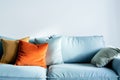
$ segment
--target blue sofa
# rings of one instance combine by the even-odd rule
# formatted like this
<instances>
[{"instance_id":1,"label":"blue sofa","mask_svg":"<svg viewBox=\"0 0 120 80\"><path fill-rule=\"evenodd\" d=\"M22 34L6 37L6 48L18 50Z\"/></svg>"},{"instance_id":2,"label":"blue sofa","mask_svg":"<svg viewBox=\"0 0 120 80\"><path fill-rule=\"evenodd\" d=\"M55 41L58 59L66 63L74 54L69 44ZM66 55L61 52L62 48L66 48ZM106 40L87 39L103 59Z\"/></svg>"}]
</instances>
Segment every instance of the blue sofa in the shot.
<instances>
[{"instance_id":1,"label":"blue sofa","mask_svg":"<svg viewBox=\"0 0 120 80\"><path fill-rule=\"evenodd\" d=\"M112 65L99 68L92 64L91 65L91 60L94 56L100 49L105 47L105 44L102 36L65 36L52 36L54 37L49 37L51 38L46 41L53 40L57 37L60 37L61 39L61 53L63 61L63 63L54 64L48 65L48 68L46 69L41 67L35 66L18 66L7 64L0 64L0 80L120 80L120 59L118 58L113 59L113 61L111 61L111 64ZM47 40L45 39L35 38L42 43L43 43ZM31 40L32 43L36 43L35 40ZM54 46L53 48L55 49L58 48Z\"/></svg>"}]
</instances>

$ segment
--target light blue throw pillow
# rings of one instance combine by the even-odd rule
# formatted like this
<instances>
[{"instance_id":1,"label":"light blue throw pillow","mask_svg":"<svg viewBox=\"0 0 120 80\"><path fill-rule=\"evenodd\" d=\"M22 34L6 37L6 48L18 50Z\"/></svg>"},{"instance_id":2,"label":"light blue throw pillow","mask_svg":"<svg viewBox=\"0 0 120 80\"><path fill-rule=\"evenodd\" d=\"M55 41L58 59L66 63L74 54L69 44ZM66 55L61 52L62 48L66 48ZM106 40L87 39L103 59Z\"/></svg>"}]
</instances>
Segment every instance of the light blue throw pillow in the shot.
<instances>
[{"instance_id":1,"label":"light blue throw pillow","mask_svg":"<svg viewBox=\"0 0 120 80\"><path fill-rule=\"evenodd\" d=\"M48 37L40 37L38 38L33 38L29 40L29 42L34 44L39 43L44 43L50 38ZM36 41L40 40L39 41L39 42Z\"/></svg>"},{"instance_id":2,"label":"light blue throw pillow","mask_svg":"<svg viewBox=\"0 0 120 80\"><path fill-rule=\"evenodd\" d=\"M48 43L48 48L46 56L46 61L47 65L59 64L63 63L62 55L61 50L61 37L57 37L55 38L49 39L45 41L42 42L41 39L35 39L35 40L37 44L42 43Z\"/></svg>"}]
</instances>

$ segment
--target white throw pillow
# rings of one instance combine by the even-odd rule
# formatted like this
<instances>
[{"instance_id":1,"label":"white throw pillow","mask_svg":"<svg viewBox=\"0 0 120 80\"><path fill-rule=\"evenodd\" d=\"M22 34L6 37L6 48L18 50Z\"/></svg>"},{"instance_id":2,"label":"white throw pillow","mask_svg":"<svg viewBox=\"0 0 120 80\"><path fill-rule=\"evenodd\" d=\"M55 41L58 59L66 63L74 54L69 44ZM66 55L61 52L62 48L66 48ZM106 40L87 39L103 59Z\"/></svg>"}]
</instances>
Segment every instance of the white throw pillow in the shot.
<instances>
[{"instance_id":1,"label":"white throw pillow","mask_svg":"<svg viewBox=\"0 0 120 80\"><path fill-rule=\"evenodd\" d=\"M62 55L61 46L61 37L58 37L54 38L46 40L46 43L48 43L48 48L46 56L46 64L49 65L59 64L63 63ZM37 44L42 42L38 39L35 39L35 40Z\"/></svg>"}]
</instances>

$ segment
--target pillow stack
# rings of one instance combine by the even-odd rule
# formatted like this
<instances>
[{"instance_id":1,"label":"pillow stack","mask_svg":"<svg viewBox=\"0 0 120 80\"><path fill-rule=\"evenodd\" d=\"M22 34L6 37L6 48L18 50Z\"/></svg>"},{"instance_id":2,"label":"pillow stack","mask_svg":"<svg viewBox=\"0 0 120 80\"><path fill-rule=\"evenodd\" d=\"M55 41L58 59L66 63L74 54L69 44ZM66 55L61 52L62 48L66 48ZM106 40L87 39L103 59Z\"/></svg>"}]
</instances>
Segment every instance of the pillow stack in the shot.
<instances>
[{"instance_id":1,"label":"pillow stack","mask_svg":"<svg viewBox=\"0 0 120 80\"><path fill-rule=\"evenodd\" d=\"M0 61L2 63L10 64L14 64L16 59L18 46L19 42L19 40L22 40L28 42L29 41L29 37L27 37L17 40L11 40L1 39L3 48L3 54Z\"/></svg>"},{"instance_id":2,"label":"pillow stack","mask_svg":"<svg viewBox=\"0 0 120 80\"><path fill-rule=\"evenodd\" d=\"M32 43L31 41L31 39L29 43L29 39L31 38L27 37L17 40L1 37L0 38L0 48L1 46L0 54L1 58L0 59L0 63L9 64L13 64L21 66L38 66L46 68L48 64L49 65L59 64L63 63L61 48L61 38L59 37L50 39L48 38L38 38L32 39Z\"/></svg>"},{"instance_id":3,"label":"pillow stack","mask_svg":"<svg viewBox=\"0 0 120 80\"><path fill-rule=\"evenodd\" d=\"M0 54L0 63L9 64L13 64L21 66L40 66L46 68L46 54L48 46L48 43L39 44L35 44L29 43L29 37L21 38L23 39L15 40L10 38L2 37L0 35L0 49L1 47Z\"/></svg>"}]
</instances>

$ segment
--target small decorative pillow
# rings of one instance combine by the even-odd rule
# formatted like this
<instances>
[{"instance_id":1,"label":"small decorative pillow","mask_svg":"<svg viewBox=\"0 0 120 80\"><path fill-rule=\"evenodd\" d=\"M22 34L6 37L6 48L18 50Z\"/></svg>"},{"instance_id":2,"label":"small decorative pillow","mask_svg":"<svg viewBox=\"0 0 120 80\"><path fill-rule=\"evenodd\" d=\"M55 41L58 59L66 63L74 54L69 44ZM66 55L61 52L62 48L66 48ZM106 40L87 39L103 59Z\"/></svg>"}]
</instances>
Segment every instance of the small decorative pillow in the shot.
<instances>
[{"instance_id":1,"label":"small decorative pillow","mask_svg":"<svg viewBox=\"0 0 120 80\"><path fill-rule=\"evenodd\" d=\"M46 61L47 65L51 65L64 63L63 62L61 48L61 37L56 37L58 38L49 39L46 41L48 44L48 48L46 56ZM41 43L41 40L37 39L35 39L36 43L37 44Z\"/></svg>"},{"instance_id":2,"label":"small decorative pillow","mask_svg":"<svg viewBox=\"0 0 120 80\"><path fill-rule=\"evenodd\" d=\"M96 55L92 58L91 63L97 66L98 67L102 67L108 64L113 58L117 57L120 52L120 49L116 48L105 48L101 49L97 54L96 52Z\"/></svg>"},{"instance_id":3,"label":"small decorative pillow","mask_svg":"<svg viewBox=\"0 0 120 80\"><path fill-rule=\"evenodd\" d=\"M38 38L35 38L34 41L36 43L40 43L38 44L45 43L46 43L47 39L48 40L50 39L47 37L42 37ZM40 40L39 41L39 42L36 41Z\"/></svg>"},{"instance_id":4,"label":"small decorative pillow","mask_svg":"<svg viewBox=\"0 0 120 80\"><path fill-rule=\"evenodd\" d=\"M20 65L27 66L27 65L30 66L40 66L46 68L46 60L45 60L48 44L47 43L41 44L37 44L37 45L30 43L22 41L20 41L19 44L18 55L16 61L16 63L14 64L18 65L22 66Z\"/></svg>"},{"instance_id":5,"label":"small decorative pillow","mask_svg":"<svg viewBox=\"0 0 120 80\"><path fill-rule=\"evenodd\" d=\"M3 54L0 61L2 63L10 64L14 64L15 62L17 53L18 45L19 40L9 40L1 39L2 41L3 50ZM19 39L27 42L29 41L29 37L24 37L26 38Z\"/></svg>"},{"instance_id":6,"label":"small decorative pillow","mask_svg":"<svg viewBox=\"0 0 120 80\"><path fill-rule=\"evenodd\" d=\"M3 50L2 43L1 39L5 39L14 40L14 39L8 37L2 36L0 36L0 60L3 54Z\"/></svg>"}]
</instances>

